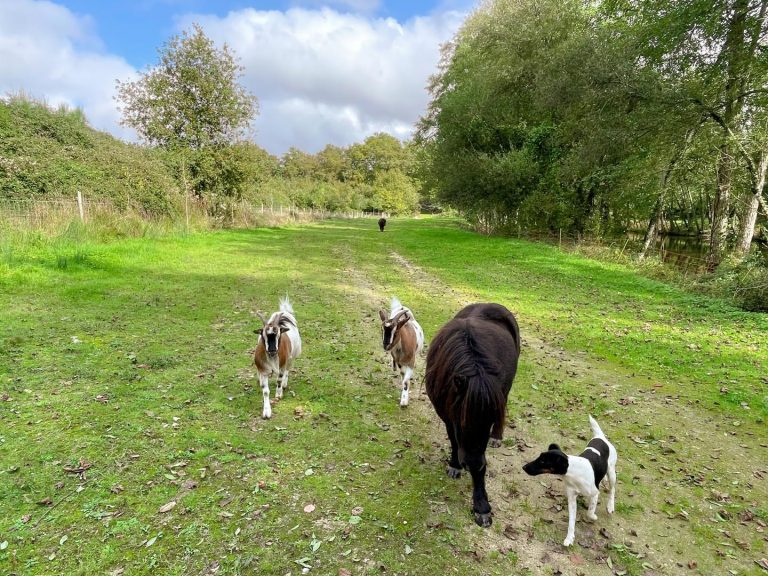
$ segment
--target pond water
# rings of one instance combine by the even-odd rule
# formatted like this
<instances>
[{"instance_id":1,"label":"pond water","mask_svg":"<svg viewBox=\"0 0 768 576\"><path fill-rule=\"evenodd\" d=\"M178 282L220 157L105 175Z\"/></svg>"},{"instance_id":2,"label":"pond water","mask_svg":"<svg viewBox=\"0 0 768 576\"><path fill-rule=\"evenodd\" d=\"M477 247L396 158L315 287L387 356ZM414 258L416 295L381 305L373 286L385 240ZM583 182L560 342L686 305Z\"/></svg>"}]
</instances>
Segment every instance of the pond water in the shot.
<instances>
[{"instance_id":1,"label":"pond water","mask_svg":"<svg viewBox=\"0 0 768 576\"><path fill-rule=\"evenodd\" d=\"M649 255L657 255L665 262L673 265L681 269L690 270L706 268L706 259L709 247L709 237L699 236L660 235L656 240L654 247L649 251ZM639 251L645 236L641 233L630 232L627 235L631 242L636 243ZM768 259L768 246L755 243L766 257Z\"/></svg>"}]
</instances>

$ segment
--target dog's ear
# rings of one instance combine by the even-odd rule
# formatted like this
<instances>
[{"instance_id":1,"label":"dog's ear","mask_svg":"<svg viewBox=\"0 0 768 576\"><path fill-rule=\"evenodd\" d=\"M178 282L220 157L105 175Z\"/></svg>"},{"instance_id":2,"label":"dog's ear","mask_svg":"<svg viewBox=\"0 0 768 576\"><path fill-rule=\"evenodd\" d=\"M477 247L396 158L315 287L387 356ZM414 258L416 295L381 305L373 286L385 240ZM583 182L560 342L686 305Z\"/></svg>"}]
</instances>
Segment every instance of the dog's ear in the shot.
<instances>
[{"instance_id":1,"label":"dog's ear","mask_svg":"<svg viewBox=\"0 0 768 576\"><path fill-rule=\"evenodd\" d=\"M562 451L558 444L553 443L549 445L548 450L549 451L555 450Z\"/></svg>"}]
</instances>

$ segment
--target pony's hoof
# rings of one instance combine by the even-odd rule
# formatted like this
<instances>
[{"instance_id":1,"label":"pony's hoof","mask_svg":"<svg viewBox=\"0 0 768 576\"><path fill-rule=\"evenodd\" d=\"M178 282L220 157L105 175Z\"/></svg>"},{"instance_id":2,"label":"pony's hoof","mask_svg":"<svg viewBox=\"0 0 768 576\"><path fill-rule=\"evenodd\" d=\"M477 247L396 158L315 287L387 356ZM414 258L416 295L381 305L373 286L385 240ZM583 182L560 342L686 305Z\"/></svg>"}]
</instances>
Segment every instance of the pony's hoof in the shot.
<instances>
[{"instance_id":1,"label":"pony's hoof","mask_svg":"<svg viewBox=\"0 0 768 576\"><path fill-rule=\"evenodd\" d=\"M488 446L492 448L498 448L502 447L502 439L490 438L489 441Z\"/></svg>"},{"instance_id":2,"label":"pony's hoof","mask_svg":"<svg viewBox=\"0 0 768 576\"><path fill-rule=\"evenodd\" d=\"M446 468L447 475L451 478L456 479L460 477L461 473L461 470L450 466Z\"/></svg>"},{"instance_id":3,"label":"pony's hoof","mask_svg":"<svg viewBox=\"0 0 768 576\"><path fill-rule=\"evenodd\" d=\"M479 513L475 513L475 521L480 527L487 528L491 526L492 522L491 513L487 513L483 514Z\"/></svg>"}]
</instances>

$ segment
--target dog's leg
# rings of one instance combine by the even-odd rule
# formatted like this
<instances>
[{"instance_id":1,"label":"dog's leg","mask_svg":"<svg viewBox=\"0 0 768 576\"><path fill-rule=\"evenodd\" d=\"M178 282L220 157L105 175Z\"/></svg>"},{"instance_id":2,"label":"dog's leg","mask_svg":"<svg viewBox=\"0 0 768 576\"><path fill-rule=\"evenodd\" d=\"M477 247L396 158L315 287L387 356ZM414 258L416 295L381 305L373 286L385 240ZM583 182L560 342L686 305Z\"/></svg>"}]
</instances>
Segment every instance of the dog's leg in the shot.
<instances>
[{"instance_id":1,"label":"dog's leg","mask_svg":"<svg viewBox=\"0 0 768 576\"><path fill-rule=\"evenodd\" d=\"M610 515L614 512L615 506L615 496L616 478L616 474L615 465L609 465L608 474L609 490L609 494L607 502L607 511Z\"/></svg>"},{"instance_id":2,"label":"dog's leg","mask_svg":"<svg viewBox=\"0 0 768 576\"><path fill-rule=\"evenodd\" d=\"M595 488L593 493L591 493L587 496L589 500L589 502L587 514L587 518L591 521L597 520L596 509L598 504L599 496L599 490Z\"/></svg>"},{"instance_id":3,"label":"dog's leg","mask_svg":"<svg viewBox=\"0 0 768 576\"><path fill-rule=\"evenodd\" d=\"M569 519L568 520L568 531L565 539L563 543L564 546L572 546L575 536L575 524L577 512L577 497L578 493L574 490L568 489L566 492L568 500Z\"/></svg>"}]
</instances>

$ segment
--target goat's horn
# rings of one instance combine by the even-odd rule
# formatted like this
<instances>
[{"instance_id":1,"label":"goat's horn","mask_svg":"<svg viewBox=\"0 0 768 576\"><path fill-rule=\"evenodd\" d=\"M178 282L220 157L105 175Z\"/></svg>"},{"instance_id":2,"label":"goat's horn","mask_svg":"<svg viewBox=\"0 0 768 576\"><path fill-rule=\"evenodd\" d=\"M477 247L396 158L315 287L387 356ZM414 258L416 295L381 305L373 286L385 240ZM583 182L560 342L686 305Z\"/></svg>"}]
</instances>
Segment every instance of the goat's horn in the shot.
<instances>
[{"instance_id":1,"label":"goat's horn","mask_svg":"<svg viewBox=\"0 0 768 576\"><path fill-rule=\"evenodd\" d=\"M256 313L257 315L266 326L267 322L267 321L261 311L257 311Z\"/></svg>"}]
</instances>

